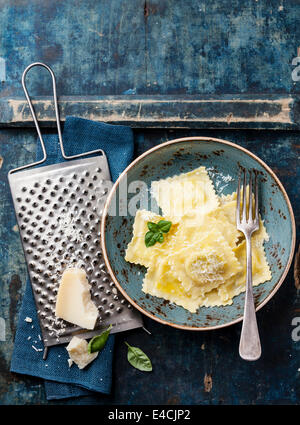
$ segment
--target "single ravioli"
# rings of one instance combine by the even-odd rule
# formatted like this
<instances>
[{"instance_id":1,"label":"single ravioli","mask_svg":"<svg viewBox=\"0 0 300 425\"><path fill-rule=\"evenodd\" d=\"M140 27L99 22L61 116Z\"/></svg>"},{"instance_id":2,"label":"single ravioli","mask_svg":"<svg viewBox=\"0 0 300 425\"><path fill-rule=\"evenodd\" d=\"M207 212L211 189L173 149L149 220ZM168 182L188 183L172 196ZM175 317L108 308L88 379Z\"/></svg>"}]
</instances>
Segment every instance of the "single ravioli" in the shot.
<instances>
[{"instance_id":1,"label":"single ravioli","mask_svg":"<svg viewBox=\"0 0 300 425\"><path fill-rule=\"evenodd\" d=\"M199 297L224 283L233 276L241 271L241 267L230 247L220 232L215 229L206 233L199 234L199 239L190 244L182 248L179 247L177 251L172 253L168 258L168 261L174 274L181 282L186 291L190 291L192 296Z\"/></svg>"},{"instance_id":2,"label":"single ravioli","mask_svg":"<svg viewBox=\"0 0 300 425\"><path fill-rule=\"evenodd\" d=\"M238 231L236 228L236 203L237 195L235 191L232 194L225 196L220 197L220 201L221 205L219 209L221 210L226 218L228 223L230 223L231 227L236 229L236 234L240 240L244 240L244 236L242 232ZM256 244L259 239L263 243L264 241L268 241L269 239L264 223L259 214L259 229L253 233L252 240L255 236ZM249 189L247 185L247 193ZM247 195L248 197L248 192Z\"/></svg>"},{"instance_id":3,"label":"single ravioli","mask_svg":"<svg viewBox=\"0 0 300 425\"><path fill-rule=\"evenodd\" d=\"M199 240L202 234L211 231L217 230L224 238L231 248L235 248L239 237L240 233L237 229L235 224L232 224L228 219L221 207L219 207L214 210L206 214L199 213L195 212L181 218L180 224L176 236L176 241L183 245L190 244Z\"/></svg>"},{"instance_id":4,"label":"single ravioli","mask_svg":"<svg viewBox=\"0 0 300 425\"><path fill-rule=\"evenodd\" d=\"M177 224L172 225L170 231L166 234L164 234L164 243L156 243L154 246L146 247L145 242L145 235L148 231L147 223L150 221L156 223L162 219L166 220L166 217L162 217L152 212L144 210L138 210L136 214L133 226L133 236L131 241L128 245L125 255L125 260L132 263L141 265L148 267L154 262L157 256L164 255L168 252L169 249L177 229Z\"/></svg>"},{"instance_id":5,"label":"single ravioli","mask_svg":"<svg viewBox=\"0 0 300 425\"><path fill-rule=\"evenodd\" d=\"M162 298L183 307L193 313L196 312L201 302L201 299L194 299L186 292L181 283L174 275L168 263L167 258L161 257L163 258L158 258L155 264L149 267L144 279L142 289L145 293Z\"/></svg>"},{"instance_id":6,"label":"single ravioli","mask_svg":"<svg viewBox=\"0 0 300 425\"><path fill-rule=\"evenodd\" d=\"M207 213L218 207L219 202L212 183L204 166L202 166L190 172L160 180L152 182L151 187L151 192L157 203L164 215L171 217L173 222L178 222L182 216L196 210L197 212Z\"/></svg>"},{"instance_id":7,"label":"single ravioli","mask_svg":"<svg viewBox=\"0 0 300 425\"><path fill-rule=\"evenodd\" d=\"M204 294L203 298L201 301L201 306L206 307L210 307L221 306L230 305L234 302L233 301L232 299L223 300L219 293L218 288L216 288Z\"/></svg>"},{"instance_id":8,"label":"single ravioli","mask_svg":"<svg viewBox=\"0 0 300 425\"><path fill-rule=\"evenodd\" d=\"M263 243L269 239L264 223L259 215L259 229L253 233L251 240L252 240L252 267L253 287L270 280L272 278L270 269L267 261ZM240 232L238 232L240 235L239 239L240 243L234 248L234 252L238 260L242 267L242 271L234 278L218 289L218 293L223 301L232 299L233 297L238 295L245 290L246 278L246 244L244 235ZM236 206L237 195L234 191L232 194L220 198L221 208L229 221L235 224ZM247 185L247 197L249 188Z\"/></svg>"},{"instance_id":9,"label":"single ravioli","mask_svg":"<svg viewBox=\"0 0 300 425\"><path fill-rule=\"evenodd\" d=\"M267 281L271 280L272 276L270 268L268 264L263 244L264 240L262 237L266 229L262 230L263 226L261 226L259 231L255 232L252 237L252 272L253 286L256 286ZM236 256L242 268L241 272L221 287L217 289L222 300L226 301L245 291L246 279L246 242L244 239L234 250Z\"/></svg>"}]
</instances>

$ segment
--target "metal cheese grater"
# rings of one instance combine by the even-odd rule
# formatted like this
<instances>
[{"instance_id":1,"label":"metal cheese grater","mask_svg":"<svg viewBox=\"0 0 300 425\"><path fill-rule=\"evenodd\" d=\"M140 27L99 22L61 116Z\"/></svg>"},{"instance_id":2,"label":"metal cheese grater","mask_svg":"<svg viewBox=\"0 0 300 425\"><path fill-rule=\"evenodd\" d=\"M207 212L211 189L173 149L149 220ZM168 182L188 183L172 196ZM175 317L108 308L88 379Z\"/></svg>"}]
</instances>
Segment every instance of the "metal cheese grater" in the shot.
<instances>
[{"instance_id":1,"label":"metal cheese grater","mask_svg":"<svg viewBox=\"0 0 300 425\"><path fill-rule=\"evenodd\" d=\"M39 161L11 170L8 177L21 238L26 259L41 328L42 336L45 347L66 343L76 334L87 338L99 333L100 330L109 324L113 325L112 332L119 332L143 326L141 315L119 293L106 270L100 246L100 218L107 194L112 184L106 156L102 150L96 150L73 156L67 156L64 151L60 125L54 72L44 63L33 63L26 68L22 77L22 84L38 134L43 152L43 159ZM28 70L35 66L42 66L50 72L52 78L54 103L60 147L63 157L68 162L35 168L31 167L44 163L47 157L45 146L34 110L26 88L25 77ZM99 311L98 321L93 331L84 330L61 319L56 318L55 313L56 297L62 273L69 266L84 267L91 287L91 296ZM77 158L97 153L97 156L81 159Z\"/></svg>"}]
</instances>

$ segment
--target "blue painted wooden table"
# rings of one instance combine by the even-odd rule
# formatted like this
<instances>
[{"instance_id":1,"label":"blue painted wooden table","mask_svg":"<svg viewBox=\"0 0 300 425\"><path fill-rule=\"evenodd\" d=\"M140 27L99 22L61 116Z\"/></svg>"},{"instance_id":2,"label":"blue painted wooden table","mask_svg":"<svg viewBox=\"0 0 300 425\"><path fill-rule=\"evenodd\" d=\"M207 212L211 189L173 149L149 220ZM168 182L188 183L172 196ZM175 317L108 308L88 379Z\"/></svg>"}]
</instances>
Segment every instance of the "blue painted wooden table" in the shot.
<instances>
[{"instance_id":1,"label":"blue painted wooden table","mask_svg":"<svg viewBox=\"0 0 300 425\"><path fill-rule=\"evenodd\" d=\"M294 209L298 232L300 211L299 188L299 83L297 77L300 4L296 1L266 0L197 1L145 0L79 1L75 0L44 2L14 0L2 6L0 21L0 201L0 317L4 318L6 326L6 341L0 341L0 404L22 404L47 403L42 383L38 379L11 374L9 368L16 325L27 273L6 177L8 170L34 160L36 136L21 88L20 79L24 68L33 61L45 61L56 73L63 121L68 114L117 123L126 123L134 127L136 156L153 146L171 138L196 135L218 137L238 143L262 158L277 174L287 191ZM263 350L262 358L253 364L242 361L238 355L240 324L214 332L191 333L167 327L145 318L145 325L152 333L151 337L139 329L126 334L126 340L143 348L153 360L153 374L139 373L128 365L126 358L125 334L118 334L114 362L113 393L109 396L95 396L67 400L68 404L105 404L109 403L140 404L299 404L300 396L300 343L292 339L292 320L300 315L300 295L296 292L292 269L280 290L258 314ZM28 84L31 94L39 96L36 106L45 131L53 132L54 116L50 101L50 86L47 72L32 70Z\"/></svg>"}]
</instances>

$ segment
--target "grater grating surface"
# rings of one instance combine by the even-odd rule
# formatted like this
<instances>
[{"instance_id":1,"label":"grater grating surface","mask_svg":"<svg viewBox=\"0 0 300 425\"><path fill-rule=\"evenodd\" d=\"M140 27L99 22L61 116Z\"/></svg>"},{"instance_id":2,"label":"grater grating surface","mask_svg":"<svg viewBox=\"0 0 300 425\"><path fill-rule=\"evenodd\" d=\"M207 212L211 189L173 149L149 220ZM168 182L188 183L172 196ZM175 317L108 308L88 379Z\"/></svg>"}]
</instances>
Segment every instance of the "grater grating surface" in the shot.
<instances>
[{"instance_id":1,"label":"grater grating surface","mask_svg":"<svg viewBox=\"0 0 300 425\"><path fill-rule=\"evenodd\" d=\"M112 333L143 326L141 316L119 293L106 270L100 246L100 218L106 197L111 186L109 169L105 155L16 172L8 176L22 242L39 317L44 344L50 346L68 342L76 332L85 337L90 337L109 324L113 324ZM62 273L70 266L84 267L91 287L92 298L99 311L99 317L94 331L84 331L78 327L55 317L56 298Z\"/></svg>"}]
</instances>

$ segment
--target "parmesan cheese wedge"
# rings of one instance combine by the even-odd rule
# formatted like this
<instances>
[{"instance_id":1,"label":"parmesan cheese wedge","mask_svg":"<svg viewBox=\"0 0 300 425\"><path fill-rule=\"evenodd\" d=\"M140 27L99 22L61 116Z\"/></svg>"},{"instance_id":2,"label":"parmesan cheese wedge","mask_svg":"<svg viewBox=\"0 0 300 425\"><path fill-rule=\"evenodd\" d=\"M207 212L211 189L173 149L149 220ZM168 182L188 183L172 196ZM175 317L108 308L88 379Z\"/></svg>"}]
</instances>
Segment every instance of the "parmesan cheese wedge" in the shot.
<instances>
[{"instance_id":1,"label":"parmesan cheese wedge","mask_svg":"<svg viewBox=\"0 0 300 425\"><path fill-rule=\"evenodd\" d=\"M85 329L94 329L98 315L98 310L97 308L91 299L90 286L87 280L86 274L84 270L77 268L69 268L64 271L58 292L56 306L55 314L57 317L79 326Z\"/></svg>"}]
</instances>

